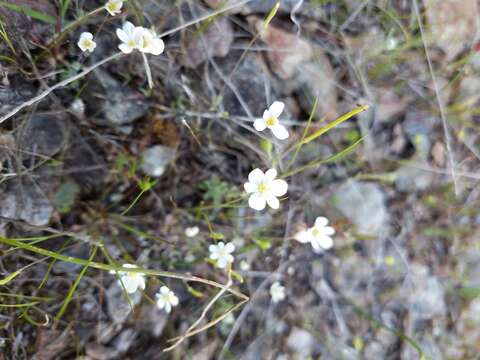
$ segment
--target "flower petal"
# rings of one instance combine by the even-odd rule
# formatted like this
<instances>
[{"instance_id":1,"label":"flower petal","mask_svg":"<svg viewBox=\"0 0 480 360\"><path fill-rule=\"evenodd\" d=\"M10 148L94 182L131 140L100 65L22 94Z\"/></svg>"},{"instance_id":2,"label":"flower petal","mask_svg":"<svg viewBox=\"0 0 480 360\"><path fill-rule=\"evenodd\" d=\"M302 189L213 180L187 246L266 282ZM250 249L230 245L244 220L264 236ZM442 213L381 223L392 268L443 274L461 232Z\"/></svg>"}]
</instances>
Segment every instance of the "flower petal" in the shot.
<instances>
[{"instance_id":1,"label":"flower petal","mask_svg":"<svg viewBox=\"0 0 480 360\"><path fill-rule=\"evenodd\" d=\"M248 178L249 182L254 184L258 184L263 181L265 175L264 175L263 171L258 168L256 168L249 173Z\"/></svg>"},{"instance_id":2,"label":"flower petal","mask_svg":"<svg viewBox=\"0 0 480 360\"><path fill-rule=\"evenodd\" d=\"M327 250L330 249L333 245L333 241L331 237L327 236L321 236L317 238L318 245L319 244L323 249Z\"/></svg>"},{"instance_id":3,"label":"flower petal","mask_svg":"<svg viewBox=\"0 0 480 360\"><path fill-rule=\"evenodd\" d=\"M222 257L223 258L218 259L217 263L217 267L221 268L225 268L227 265L227 261L226 259Z\"/></svg>"},{"instance_id":4,"label":"flower petal","mask_svg":"<svg viewBox=\"0 0 480 360\"><path fill-rule=\"evenodd\" d=\"M274 209L278 209L280 205L278 198L272 195L267 197L266 201L269 206Z\"/></svg>"},{"instance_id":5,"label":"flower petal","mask_svg":"<svg viewBox=\"0 0 480 360\"><path fill-rule=\"evenodd\" d=\"M248 182L244 184L244 188L247 193L253 193L257 191L257 186L258 185Z\"/></svg>"},{"instance_id":6,"label":"flower petal","mask_svg":"<svg viewBox=\"0 0 480 360\"><path fill-rule=\"evenodd\" d=\"M235 248L234 244L230 242L225 245L225 250L229 253L230 253L234 252Z\"/></svg>"},{"instance_id":7,"label":"flower petal","mask_svg":"<svg viewBox=\"0 0 480 360\"><path fill-rule=\"evenodd\" d=\"M117 36L123 43L127 43L129 41L129 37L126 32L122 29L118 28L116 31Z\"/></svg>"},{"instance_id":8,"label":"flower petal","mask_svg":"<svg viewBox=\"0 0 480 360\"><path fill-rule=\"evenodd\" d=\"M281 179L275 179L277 180L273 180L270 186L271 186L271 194L278 197L286 194L288 190L288 183L285 181Z\"/></svg>"},{"instance_id":9,"label":"flower petal","mask_svg":"<svg viewBox=\"0 0 480 360\"><path fill-rule=\"evenodd\" d=\"M335 230L333 227L326 226L325 228L324 226L323 232L325 235L330 236L334 235L336 231Z\"/></svg>"},{"instance_id":10,"label":"flower petal","mask_svg":"<svg viewBox=\"0 0 480 360\"><path fill-rule=\"evenodd\" d=\"M266 129L267 125L265 120L261 118L256 118L253 124L254 128L258 131L262 131Z\"/></svg>"},{"instance_id":11,"label":"flower petal","mask_svg":"<svg viewBox=\"0 0 480 360\"><path fill-rule=\"evenodd\" d=\"M265 179L271 181L272 181L276 178L277 174L277 173L276 169L272 168L265 172Z\"/></svg>"},{"instance_id":12,"label":"flower petal","mask_svg":"<svg viewBox=\"0 0 480 360\"><path fill-rule=\"evenodd\" d=\"M311 237L309 232L305 230L299 232L294 235L294 239L302 243L307 243L311 241Z\"/></svg>"},{"instance_id":13,"label":"flower petal","mask_svg":"<svg viewBox=\"0 0 480 360\"><path fill-rule=\"evenodd\" d=\"M123 53L128 54L132 52L133 48L124 43L122 43L118 46L119 48Z\"/></svg>"},{"instance_id":14,"label":"flower petal","mask_svg":"<svg viewBox=\"0 0 480 360\"><path fill-rule=\"evenodd\" d=\"M315 221L314 226L320 228L325 227L329 222L329 220L325 217L317 217Z\"/></svg>"},{"instance_id":15,"label":"flower petal","mask_svg":"<svg viewBox=\"0 0 480 360\"><path fill-rule=\"evenodd\" d=\"M170 305L177 306L179 304L179 300L177 296L176 295L172 295L170 303L172 304Z\"/></svg>"},{"instance_id":16,"label":"flower petal","mask_svg":"<svg viewBox=\"0 0 480 360\"><path fill-rule=\"evenodd\" d=\"M151 54L155 55L159 55L163 53L165 48L164 41L159 38L154 38L152 44Z\"/></svg>"},{"instance_id":17,"label":"flower petal","mask_svg":"<svg viewBox=\"0 0 480 360\"><path fill-rule=\"evenodd\" d=\"M263 114L262 118L265 122L272 116L269 110L265 110Z\"/></svg>"},{"instance_id":18,"label":"flower petal","mask_svg":"<svg viewBox=\"0 0 480 360\"><path fill-rule=\"evenodd\" d=\"M253 193L249 198L249 200L248 202L250 207L258 211L260 211L264 209L266 205L266 201L264 197L261 195L257 193Z\"/></svg>"},{"instance_id":19,"label":"flower petal","mask_svg":"<svg viewBox=\"0 0 480 360\"><path fill-rule=\"evenodd\" d=\"M283 102L279 101L275 101L269 108L270 115L277 118L281 115L283 111L285 106Z\"/></svg>"},{"instance_id":20,"label":"flower petal","mask_svg":"<svg viewBox=\"0 0 480 360\"><path fill-rule=\"evenodd\" d=\"M289 134L287 130L284 125L278 124L270 128L274 136L281 140L284 140L288 138L289 136Z\"/></svg>"},{"instance_id":21,"label":"flower petal","mask_svg":"<svg viewBox=\"0 0 480 360\"><path fill-rule=\"evenodd\" d=\"M131 36L132 35L135 28L136 28L134 24L128 21L126 21L123 26L122 28L123 30L126 34Z\"/></svg>"}]
</instances>

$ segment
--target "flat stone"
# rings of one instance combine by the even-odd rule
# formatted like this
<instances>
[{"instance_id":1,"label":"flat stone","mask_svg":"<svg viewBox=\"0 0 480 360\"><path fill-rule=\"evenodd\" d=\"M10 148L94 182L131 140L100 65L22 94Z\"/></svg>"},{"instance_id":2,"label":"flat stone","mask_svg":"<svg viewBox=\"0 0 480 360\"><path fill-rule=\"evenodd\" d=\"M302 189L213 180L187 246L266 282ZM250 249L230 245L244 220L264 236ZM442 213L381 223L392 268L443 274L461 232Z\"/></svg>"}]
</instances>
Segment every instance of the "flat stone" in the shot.
<instances>
[{"instance_id":1,"label":"flat stone","mask_svg":"<svg viewBox=\"0 0 480 360\"><path fill-rule=\"evenodd\" d=\"M62 150L66 143L67 139L67 128L66 124L67 118L65 113L61 113L57 114L37 114L28 119L25 124L24 128L19 131L17 143L21 150L27 152L26 157L37 154L49 157L53 156Z\"/></svg>"},{"instance_id":2,"label":"flat stone","mask_svg":"<svg viewBox=\"0 0 480 360\"><path fill-rule=\"evenodd\" d=\"M361 182L353 180L349 180L337 189L333 198L334 206L338 209L357 227L358 231L365 234L380 235L388 234L390 218L386 205L385 195L382 189L378 184L366 182Z\"/></svg>"},{"instance_id":3,"label":"flat stone","mask_svg":"<svg viewBox=\"0 0 480 360\"><path fill-rule=\"evenodd\" d=\"M156 145L144 151L142 155L141 170L147 175L154 177L158 177L162 176L165 171L166 167L172 162L175 156L176 152L174 149L160 145Z\"/></svg>"},{"instance_id":4,"label":"flat stone","mask_svg":"<svg viewBox=\"0 0 480 360\"><path fill-rule=\"evenodd\" d=\"M144 101L143 97L140 93L133 90L130 87L123 85L104 71L97 69L94 74L96 79L95 84L89 88L89 94L86 98L87 109L86 110L88 116L95 122L101 125L105 125L115 127L129 124L145 115L149 108L148 104Z\"/></svg>"},{"instance_id":5,"label":"flat stone","mask_svg":"<svg viewBox=\"0 0 480 360\"><path fill-rule=\"evenodd\" d=\"M48 224L53 212L53 207L46 195L36 183L27 179L20 181L14 181L9 185L4 193L0 195L0 216L16 220L22 220L34 226L43 226Z\"/></svg>"}]
</instances>

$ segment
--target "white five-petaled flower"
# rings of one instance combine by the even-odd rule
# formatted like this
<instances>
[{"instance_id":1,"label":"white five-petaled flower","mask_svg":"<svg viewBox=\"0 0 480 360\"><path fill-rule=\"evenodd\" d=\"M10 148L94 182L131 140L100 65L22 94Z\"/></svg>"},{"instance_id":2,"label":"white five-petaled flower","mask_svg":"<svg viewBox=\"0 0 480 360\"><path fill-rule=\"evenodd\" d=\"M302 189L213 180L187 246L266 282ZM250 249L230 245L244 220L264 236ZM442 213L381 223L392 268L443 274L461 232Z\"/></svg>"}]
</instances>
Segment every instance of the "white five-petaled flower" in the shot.
<instances>
[{"instance_id":1,"label":"white five-petaled flower","mask_svg":"<svg viewBox=\"0 0 480 360\"><path fill-rule=\"evenodd\" d=\"M279 209L279 200L276 198L286 194L288 189L288 185L286 181L279 179L275 179L277 175L277 171L274 169L270 169L265 172L257 168L249 173L248 178L248 182L244 183L244 188L247 193L251 193L249 200L249 206L254 209L259 211L264 209L267 203L273 209Z\"/></svg>"},{"instance_id":2,"label":"white five-petaled flower","mask_svg":"<svg viewBox=\"0 0 480 360\"><path fill-rule=\"evenodd\" d=\"M145 276L143 273L135 272L125 272L119 271L118 274L119 278L118 280L119 284L124 286L127 293L131 294L135 293L139 289L144 290L146 285L145 280ZM137 268L137 266L133 264L123 264L122 267L125 268ZM116 273L116 271L110 271L110 273Z\"/></svg>"},{"instance_id":3,"label":"white five-petaled flower","mask_svg":"<svg viewBox=\"0 0 480 360\"><path fill-rule=\"evenodd\" d=\"M278 281L277 281L272 284L270 288L270 293L273 304L281 301L285 299L286 296L285 291L285 287L281 285Z\"/></svg>"},{"instance_id":4,"label":"white five-petaled flower","mask_svg":"<svg viewBox=\"0 0 480 360\"><path fill-rule=\"evenodd\" d=\"M122 28L117 29L116 33L118 37L122 42L119 46L119 48L123 53L128 54L136 49L144 53L149 53L155 55L160 55L164 50L164 43L162 39L160 39L154 31L139 26L135 26L130 22L126 21Z\"/></svg>"},{"instance_id":5,"label":"white five-petaled flower","mask_svg":"<svg viewBox=\"0 0 480 360\"><path fill-rule=\"evenodd\" d=\"M199 228L198 226L194 226L192 227L187 227L185 230L185 235L188 237L195 237L199 232Z\"/></svg>"},{"instance_id":6,"label":"white five-petaled flower","mask_svg":"<svg viewBox=\"0 0 480 360\"><path fill-rule=\"evenodd\" d=\"M315 221L314 226L306 230L302 231L298 233L294 236L296 240L302 243L311 243L312 246L315 252L321 252L330 249L333 245L333 241L331 237L335 234L335 228L328 226L329 221L326 217L317 217Z\"/></svg>"},{"instance_id":7,"label":"white five-petaled flower","mask_svg":"<svg viewBox=\"0 0 480 360\"><path fill-rule=\"evenodd\" d=\"M78 47L84 52L86 51L93 52L96 47L96 43L93 40L93 34L89 32L84 32L82 33L81 33L80 37L77 43Z\"/></svg>"},{"instance_id":8,"label":"white five-petaled flower","mask_svg":"<svg viewBox=\"0 0 480 360\"><path fill-rule=\"evenodd\" d=\"M217 267L222 268L226 268L229 263L233 263L234 259L233 255L230 255L234 252L235 248L234 244L230 242L226 244L220 241L217 245L213 244L209 246L210 258L211 259L216 261Z\"/></svg>"},{"instance_id":9,"label":"white five-petaled flower","mask_svg":"<svg viewBox=\"0 0 480 360\"><path fill-rule=\"evenodd\" d=\"M165 286L162 286L157 294L155 295L157 300L156 303L158 308L160 309L164 309L166 313L170 313L172 308L173 307L178 305L179 301L178 297L169 288Z\"/></svg>"},{"instance_id":10,"label":"white five-petaled flower","mask_svg":"<svg viewBox=\"0 0 480 360\"><path fill-rule=\"evenodd\" d=\"M116 30L117 37L123 42L119 45L119 49L124 53L127 54L131 53L134 49L137 49L141 40L141 36L143 31L143 27L137 27L132 23L128 21L124 23L123 27Z\"/></svg>"},{"instance_id":11,"label":"white five-petaled flower","mask_svg":"<svg viewBox=\"0 0 480 360\"><path fill-rule=\"evenodd\" d=\"M259 118L254 121L254 128L258 131L262 131L268 128L271 130L274 136L281 140L287 139L290 136L285 126L281 125L279 121L279 117L282 113L285 107L284 103L279 101L275 101L268 109L264 111L262 118Z\"/></svg>"},{"instance_id":12,"label":"white five-petaled flower","mask_svg":"<svg viewBox=\"0 0 480 360\"><path fill-rule=\"evenodd\" d=\"M117 14L121 13L122 5L123 7L123 1L125 0L108 0L104 7L107 12L111 15L114 16Z\"/></svg>"}]
</instances>

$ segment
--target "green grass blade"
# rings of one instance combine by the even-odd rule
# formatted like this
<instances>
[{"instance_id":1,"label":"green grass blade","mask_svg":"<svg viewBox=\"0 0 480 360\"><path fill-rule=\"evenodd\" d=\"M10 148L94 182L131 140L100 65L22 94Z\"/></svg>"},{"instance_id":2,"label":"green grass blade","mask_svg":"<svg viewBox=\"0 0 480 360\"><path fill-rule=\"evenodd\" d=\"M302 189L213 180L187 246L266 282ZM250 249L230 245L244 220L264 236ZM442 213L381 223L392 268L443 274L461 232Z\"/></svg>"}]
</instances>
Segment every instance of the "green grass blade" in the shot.
<instances>
[{"instance_id":1,"label":"green grass blade","mask_svg":"<svg viewBox=\"0 0 480 360\"><path fill-rule=\"evenodd\" d=\"M295 169L293 169L282 174L281 175L282 179L293 175L303 171L307 169L314 168L320 165L336 161L340 159L349 153L359 145L364 139L364 136L354 143L336 154L326 159L316 160L310 162L305 165Z\"/></svg>"},{"instance_id":2,"label":"green grass blade","mask_svg":"<svg viewBox=\"0 0 480 360\"><path fill-rule=\"evenodd\" d=\"M4 7L10 10L25 14L26 15L34 19L53 25L55 25L57 22L56 18L38 11L32 9L25 6L8 3L0 0L0 6Z\"/></svg>"},{"instance_id":3,"label":"green grass blade","mask_svg":"<svg viewBox=\"0 0 480 360\"><path fill-rule=\"evenodd\" d=\"M311 135L307 137L301 141L301 144L305 144L310 142L327 132L338 125L358 114L368 109L370 107L367 105L362 105L364 106L360 106L353 110L343 115L337 119L333 121L324 127L316 131Z\"/></svg>"},{"instance_id":4,"label":"green grass blade","mask_svg":"<svg viewBox=\"0 0 480 360\"><path fill-rule=\"evenodd\" d=\"M87 264L85 265L77 277L73 285L72 285L62 306L58 312L55 318L56 320L60 320L64 314L78 286L86 271L90 266L96 254L98 247L95 247L92 252Z\"/></svg>"}]
</instances>

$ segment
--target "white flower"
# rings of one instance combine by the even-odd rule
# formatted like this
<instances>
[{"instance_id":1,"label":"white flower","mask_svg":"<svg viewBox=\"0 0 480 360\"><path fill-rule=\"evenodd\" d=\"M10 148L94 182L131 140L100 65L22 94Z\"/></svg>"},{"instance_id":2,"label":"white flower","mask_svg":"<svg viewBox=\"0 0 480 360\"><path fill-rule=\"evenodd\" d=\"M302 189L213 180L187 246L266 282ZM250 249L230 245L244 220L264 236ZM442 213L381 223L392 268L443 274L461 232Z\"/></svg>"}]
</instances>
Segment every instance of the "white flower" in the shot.
<instances>
[{"instance_id":1,"label":"white flower","mask_svg":"<svg viewBox=\"0 0 480 360\"><path fill-rule=\"evenodd\" d=\"M240 263L240 269L243 271L249 271L251 268L250 264L245 260L242 260Z\"/></svg>"},{"instance_id":2,"label":"white flower","mask_svg":"<svg viewBox=\"0 0 480 360\"><path fill-rule=\"evenodd\" d=\"M279 101L275 101L268 109L264 111L262 118L259 118L254 121L254 128L258 131L262 131L268 128L271 130L274 136L281 140L287 139L289 137L289 133L285 127L279 123L278 117L280 116L284 109L284 103Z\"/></svg>"},{"instance_id":3,"label":"white flower","mask_svg":"<svg viewBox=\"0 0 480 360\"><path fill-rule=\"evenodd\" d=\"M123 0L108 0L104 7L107 12L111 15L114 16L117 14L121 13L121 11L123 4Z\"/></svg>"},{"instance_id":4,"label":"white flower","mask_svg":"<svg viewBox=\"0 0 480 360\"><path fill-rule=\"evenodd\" d=\"M276 198L286 194L288 189L288 185L286 181L279 179L275 179L277 175L277 171L274 169L270 169L264 172L256 167L248 176L249 181L244 184L245 191L252 194L249 198L249 206L254 209L259 211L264 209L267 203L273 209L279 209L279 200Z\"/></svg>"},{"instance_id":5,"label":"white flower","mask_svg":"<svg viewBox=\"0 0 480 360\"><path fill-rule=\"evenodd\" d=\"M122 42L118 47L123 53L127 54L131 53L134 49L138 49L140 44L142 40L141 39L144 28L140 27L135 27L132 23L127 21L123 25L122 29L117 29L116 33L118 37Z\"/></svg>"},{"instance_id":6,"label":"white flower","mask_svg":"<svg viewBox=\"0 0 480 360\"><path fill-rule=\"evenodd\" d=\"M273 283L270 288L270 293L272 300L272 302L276 303L281 301L285 299L286 296L285 291L285 287L281 285L279 285L281 284L277 281Z\"/></svg>"},{"instance_id":7,"label":"white flower","mask_svg":"<svg viewBox=\"0 0 480 360\"><path fill-rule=\"evenodd\" d=\"M144 53L149 53L153 55L159 55L163 52L165 47L162 39L160 39L154 31L145 28L141 28L143 29L138 49Z\"/></svg>"},{"instance_id":8,"label":"white flower","mask_svg":"<svg viewBox=\"0 0 480 360\"><path fill-rule=\"evenodd\" d=\"M160 55L164 50L164 43L162 39L160 39L154 31L139 26L135 26L130 22L126 21L121 30L117 28L116 32L118 37L122 42L119 46L119 48L123 53L128 54L137 49L144 53L149 53L155 55Z\"/></svg>"},{"instance_id":9,"label":"white flower","mask_svg":"<svg viewBox=\"0 0 480 360\"><path fill-rule=\"evenodd\" d=\"M84 52L86 51L93 52L96 47L96 43L93 40L93 36L94 35L89 32L85 32L81 33L80 37L77 43L78 47Z\"/></svg>"},{"instance_id":10,"label":"white flower","mask_svg":"<svg viewBox=\"0 0 480 360\"><path fill-rule=\"evenodd\" d=\"M157 306L159 309L163 309L168 313L170 313L172 308L173 307L178 305L179 301L178 297L169 288L165 286L162 286L159 291L155 296L157 300L156 302Z\"/></svg>"},{"instance_id":11,"label":"white flower","mask_svg":"<svg viewBox=\"0 0 480 360\"><path fill-rule=\"evenodd\" d=\"M185 235L188 237L194 237L199 234L199 230L198 226L192 226L194 227L189 227L185 229Z\"/></svg>"},{"instance_id":12,"label":"white flower","mask_svg":"<svg viewBox=\"0 0 480 360\"><path fill-rule=\"evenodd\" d=\"M328 226L329 221L326 217L317 217L315 221L314 226L306 230L299 232L293 237L298 241L302 243L311 243L312 246L315 252L320 252L324 250L330 249L333 245L333 241L331 237L335 234L335 228Z\"/></svg>"},{"instance_id":13,"label":"white flower","mask_svg":"<svg viewBox=\"0 0 480 360\"><path fill-rule=\"evenodd\" d=\"M125 272L119 271L118 274L119 278L118 283L119 281L120 286L124 286L127 293L131 294L135 293L138 289L145 290L145 276L143 273L131 272ZM137 268L137 266L133 264L123 264L122 267L127 268ZM116 273L116 271L110 271L110 273Z\"/></svg>"},{"instance_id":14,"label":"white flower","mask_svg":"<svg viewBox=\"0 0 480 360\"><path fill-rule=\"evenodd\" d=\"M222 268L226 268L229 263L233 263L234 259L233 255L230 254L235 250L235 246L230 242L226 244L220 242L216 245L213 244L209 246L210 259L216 260L217 267Z\"/></svg>"}]
</instances>

